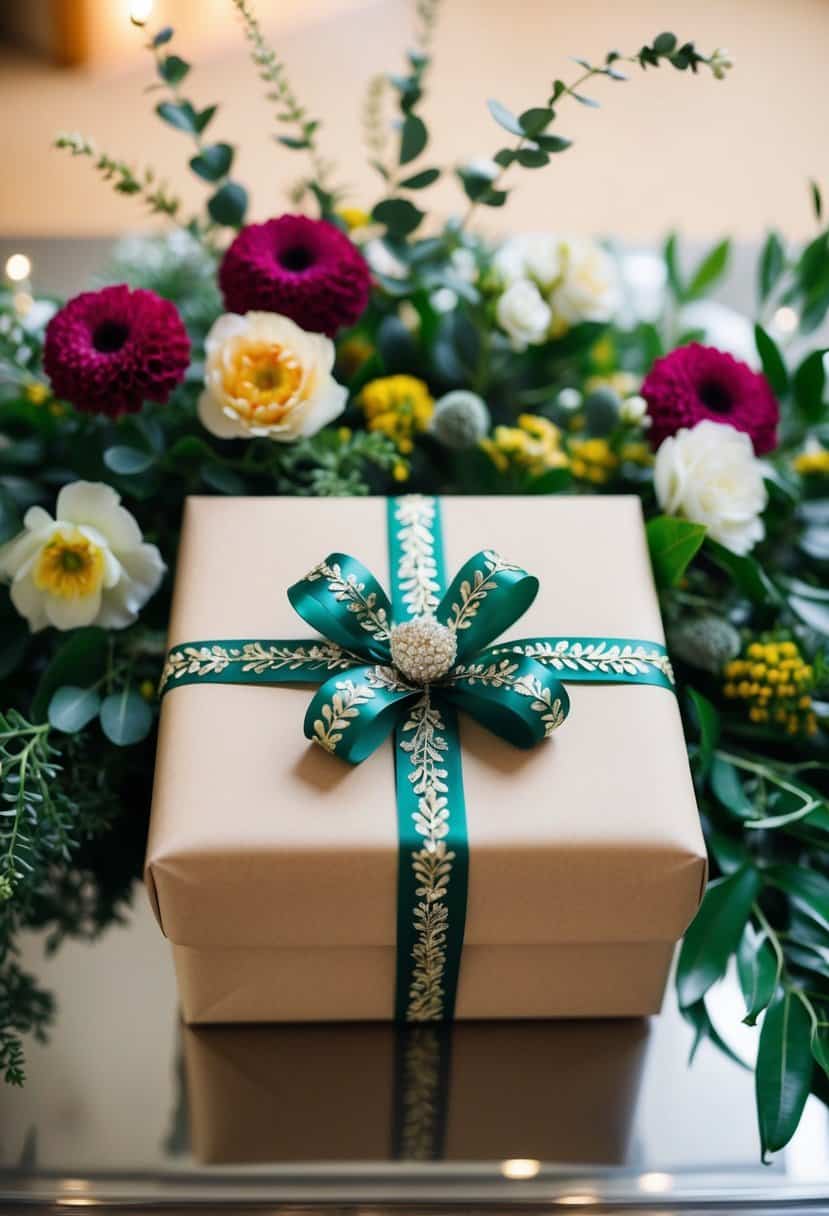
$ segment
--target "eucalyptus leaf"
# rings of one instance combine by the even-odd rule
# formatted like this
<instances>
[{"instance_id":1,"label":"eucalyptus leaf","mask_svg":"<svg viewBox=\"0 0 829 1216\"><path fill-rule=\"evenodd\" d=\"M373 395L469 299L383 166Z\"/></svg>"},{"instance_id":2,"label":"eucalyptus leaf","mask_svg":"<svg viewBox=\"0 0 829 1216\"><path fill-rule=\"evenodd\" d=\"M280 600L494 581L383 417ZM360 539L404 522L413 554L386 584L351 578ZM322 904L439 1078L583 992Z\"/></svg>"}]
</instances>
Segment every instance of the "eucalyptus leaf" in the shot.
<instances>
[{"instance_id":1,"label":"eucalyptus leaf","mask_svg":"<svg viewBox=\"0 0 829 1216\"><path fill-rule=\"evenodd\" d=\"M489 99L487 103L490 113L497 123L512 134L521 137L526 135L517 117L497 100L493 99Z\"/></svg>"},{"instance_id":2,"label":"eucalyptus leaf","mask_svg":"<svg viewBox=\"0 0 829 1216\"><path fill-rule=\"evenodd\" d=\"M118 746L127 746L135 744L145 738L150 731L153 716L151 708L141 695L128 686L119 692L108 695L103 701L100 708L100 716L101 726L108 739Z\"/></svg>"},{"instance_id":3,"label":"eucalyptus leaf","mask_svg":"<svg viewBox=\"0 0 829 1216\"><path fill-rule=\"evenodd\" d=\"M372 211L372 218L386 226L391 234L399 238L407 236L417 228L424 217L424 213L407 199L397 198L383 200L377 204Z\"/></svg>"},{"instance_id":4,"label":"eucalyptus leaf","mask_svg":"<svg viewBox=\"0 0 829 1216\"><path fill-rule=\"evenodd\" d=\"M171 26L166 26L156 33L152 40L151 44L153 48L157 48L169 42L172 38L174 34L174 30Z\"/></svg>"},{"instance_id":5,"label":"eucalyptus leaf","mask_svg":"<svg viewBox=\"0 0 829 1216\"><path fill-rule=\"evenodd\" d=\"M730 254L731 244L730 240L726 239L714 246L703 258L695 270L687 287L686 300L692 300L698 298L722 276L726 270Z\"/></svg>"},{"instance_id":6,"label":"eucalyptus leaf","mask_svg":"<svg viewBox=\"0 0 829 1216\"><path fill-rule=\"evenodd\" d=\"M223 142L203 147L200 152L189 161L191 170L204 180L210 182L218 181L229 173L234 157L234 148L230 145Z\"/></svg>"},{"instance_id":7,"label":"eucalyptus leaf","mask_svg":"<svg viewBox=\"0 0 829 1216\"><path fill-rule=\"evenodd\" d=\"M155 458L153 453L124 445L116 445L105 450L103 457L104 464L114 473L124 476L131 476L143 473L153 465Z\"/></svg>"},{"instance_id":8,"label":"eucalyptus leaf","mask_svg":"<svg viewBox=\"0 0 829 1216\"><path fill-rule=\"evenodd\" d=\"M785 269L785 250L779 235L773 231L767 235L761 256L758 275L758 284L760 300L764 303L773 291Z\"/></svg>"},{"instance_id":9,"label":"eucalyptus leaf","mask_svg":"<svg viewBox=\"0 0 829 1216\"><path fill-rule=\"evenodd\" d=\"M679 266L678 245L678 239L676 233L671 233L666 240L663 252L669 286L674 297L679 303L685 299L685 289Z\"/></svg>"},{"instance_id":10,"label":"eucalyptus leaf","mask_svg":"<svg viewBox=\"0 0 829 1216\"><path fill-rule=\"evenodd\" d=\"M546 108L532 108L525 111L518 118L519 125L524 134L533 139L540 135L553 120L555 116L553 109Z\"/></svg>"},{"instance_id":11,"label":"eucalyptus leaf","mask_svg":"<svg viewBox=\"0 0 829 1216\"><path fill-rule=\"evenodd\" d=\"M198 117L192 105L186 101L180 102L164 101L157 104L156 113L166 122L173 127L191 134L198 134Z\"/></svg>"},{"instance_id":12,"label":"eucalyptus leaf","mask_svg":"<svg viewBox=\"0 0 829 1216\"><path fill-rule=\"evenodd\" d=\"M158 72L162 79L167 83L174 86L181 82L190 71L190 65L182 58L173 54L162 58L158 64Z\"/></svg>"},{"instance_id":13,"label":"eucalyptus leaf","mask_svg":"<svg viewBox=\"0 0 829 1216\"><path fill-rule=\"evenodd\" d=\"M66 733L77 733L98 715L101 703L100 695L93 689L72 685L64 685L56 690L52 696L48 708L48 720L53 727Z\"/></svg>"},{"instance_id":14,"label":"eucalyptus leaf","mask_svg":"<svg viewBox=\"0 0 829 1216\"><path fill-rule=\"evenodd\" d=\"M767 1007L773 996L777 987L780 969L777 957L766 935L757 932L751 924L747 924L737 952L738 977L746 1006L746 1014L743 1020L747 1025L754 1026L760 1013Z\"/></svg>"},{"instance_id":15,"label":"eucalyptus leaf","mask_svg":"<svg viewBox=\"0 0 829 1216\"><path fill-rule=\"evenodd\" d=\"M441 171L437 168L430 168L415 174L399 182L399 187L405 189L418 190L429 186L439 179Z\"/></svg>"},{"instance_id":16,"label":"eucalyptus leaf","mask_svg":"<svg viewBox=\"0 0 829 1216\"><path fill-rule=\"evenodd\" d=\"M424 122L416 115L410 113L405 116L401 130L399 162L402 166L417 158L424 149L428 141L428 133Z\"/></svg>"},{"instance_id":17,"label":"eucalyptus leaf","mask_svg":"<svg viewBox=\"0 0 829 1216\"><path fill-rule=\"evenodd\" d=\"M103 675L106 669L109 651L109 636L102 628L92 626L74 631L71 637L60 646L40 679L32 704L32 716L35 721L45 721L52 695L60 687L67 684L89 685Z\"/></svg>"},{"instance_id":18,"label":"eucalyptus leaf","mask_svg":"<svg viewBox=\"0 0 829 1216\"><path fill-rule=\"evenodd\" d=\"M797 1128L810 1088L814 1062L811 1049L811 1022L803 1003L790 988L780 990L766 1012L761 1030L756 1069L756 1094L762 1154L779 1151L788 1143Z\"/></svg>"},{"instance_id":19,"label":"eucalyptus leaf","mask_svg":"<svg viewBox=\"0 0 829 1216\"><path fill-rule=\"evenodd\" d=\"M242 225L247 208L248 198L245 188L235 181L227 181L212 195L207 204L207 208L211 217L216 223L233 228L238 228Z\"/></svg>"},{"instance_id":20,"label":"eucalyptus leaf","mask_svg":"<svg viewBox=\"0 0 829 1216\"><path fill-rule=\"evenodd\" d=\"M801 415L807 422L819 422L824 412L825 369L824 362L826 350L821 348L810 353L802 362L794 373L793 382L793 391L796 404Z\"/></svg>"},{"instance_id":21,"label":"eucalyptus leaf","mask_svg":"<svg viewBox=\"0 0 829 1216\"><path fill-rule=\"evenodd\" d=\"M686 933L679 956L676 981L680 1005L684 1008L695 1005L725 973L729 959L737 950L753 905L760 891L761 881L760 874L752 867L745 867L728 876L710 883L697 915Z\"/></svg>"}]
</instances>

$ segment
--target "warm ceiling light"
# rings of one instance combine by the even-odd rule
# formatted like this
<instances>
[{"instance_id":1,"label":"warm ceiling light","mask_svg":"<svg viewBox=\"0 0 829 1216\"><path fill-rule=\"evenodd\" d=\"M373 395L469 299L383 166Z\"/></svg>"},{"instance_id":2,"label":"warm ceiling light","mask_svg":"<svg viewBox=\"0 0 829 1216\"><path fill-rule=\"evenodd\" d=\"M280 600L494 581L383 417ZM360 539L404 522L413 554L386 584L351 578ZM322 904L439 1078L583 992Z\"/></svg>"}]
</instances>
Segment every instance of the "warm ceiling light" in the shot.
<instances>
[{"instance_id":1,"label":"warm ceiling light","mask_svg":"<svg viewBox=\"0 0 829 1216\"><path fill-rule=\"evenodd\" d=\"M151 14L153 7L153 0L131 0L129 12L132 23L138 26L145 25Z\"/></svg>"},{"instance_id":2,"label":"warm ceiling light","mask_svg":"<svg viewBox=\"0 0 829 1216\"><path fill-rule=\"evenodd\" d=\"M30 259L24 253L14 253L6 260L5 270L6 276L13 282L22 282L26 280L30 277L32 267Z\"/></svg>"},{"instance_id":3,"label":"warm ceiling light","mask_svg":"<svg viewBox=\"0 0 829 1216\"><path fill-rule=\"evenodd\" d=\"M501 1167L501 1172L504 1177L511 1180L526 1180L534 1178L538 1175L541 1169L541 1164L539 1160L518 1158L505 1160Z\"/></svg>"},{"instance_id":4,"label":"warm ceiling light","mask_svg":"<svg viewBox=\"0 0 829 1216\"><path fill-rule=\"evenodd\" d=\"M646 1193L657 1194L671 1190L673 1185L673 1179L670 1174L659 1172L649 1172L641 1175L639 1179L639 1188Z\"/></svg>"}]
</instances>

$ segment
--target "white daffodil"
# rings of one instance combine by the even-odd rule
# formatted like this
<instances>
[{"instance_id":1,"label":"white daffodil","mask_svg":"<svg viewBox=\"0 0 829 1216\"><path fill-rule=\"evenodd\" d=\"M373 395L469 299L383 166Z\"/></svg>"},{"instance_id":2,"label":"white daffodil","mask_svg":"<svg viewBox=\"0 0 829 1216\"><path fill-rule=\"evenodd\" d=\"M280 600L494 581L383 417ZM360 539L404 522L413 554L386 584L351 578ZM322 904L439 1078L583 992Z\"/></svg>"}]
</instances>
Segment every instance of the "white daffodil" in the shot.
<instances>
[{"instance_id":1,"label":"white daffodil","mask_svg":"<svg viewBox=\"0 0 829 1216\"><path fill-rule=\"evenodd\" d=\"M141 531L133 515L120 504L120 496L107 484L79 481L65 486L58 495L54 519L43 507L33 506L25 514L23 531L0 548L0 574L11 582L10 595L13 605L35 633L49 625L64 630L96 624L111 629L125 628L136 620L139 610L160 585L165 567L157 546L144 542Z\"/></svg>"},{"instance_id":2,"label":"white daffodil","mask_svg":"<svg viewBox=\"0 0 829 1216\"><path fill-rule=\"evenodd\" d=\"M206 339L205 389L198 403L199 418L208 431L221 438L246 438L261 436L285 443L311 436L344 411L348 391L331 376L335 355L334 343L324 335L306 332L287 317L273 313L252 311L245 315L225 314L214 323Z\"/></svg>"}]
</instances>

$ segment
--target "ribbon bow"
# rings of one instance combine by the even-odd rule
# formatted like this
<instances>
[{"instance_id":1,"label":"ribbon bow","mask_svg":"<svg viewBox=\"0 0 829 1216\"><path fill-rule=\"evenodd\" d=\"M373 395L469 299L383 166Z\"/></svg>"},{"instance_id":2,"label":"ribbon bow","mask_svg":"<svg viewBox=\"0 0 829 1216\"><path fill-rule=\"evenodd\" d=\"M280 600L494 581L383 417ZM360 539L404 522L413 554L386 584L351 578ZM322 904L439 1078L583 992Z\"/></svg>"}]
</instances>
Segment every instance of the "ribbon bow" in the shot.
<instances>
[{"instance_id":1,"label":"ribbon bow","mask_svg":"<svg viewBox=\"0 0 829 1216\"><path fill-rule=\"evenodd\" d=\"M463 944L468 886L469 852L457 716L459 708L518 747L530 747L555 730L566 718L570 701L562 682L653 684L672 690L674 678L664 645L636 639L593 637L539 637L491 645L534 602L539 580L487 549L468 560L444 593L439 500L412 495L388 501L388 527L392 577L391 601L372 574L352 557L334 553L288 590L292 605L324 640L242 639L180 643L168 652L160 691L190 683L319 684L305 717L305 735L354 765L368 757L393 730L398 838L396 1021L439 1022L453 1018Z\"/></svg>"},{"instance_id":2,"label":"ribbon bow","mask_svg":"<svg viewBox=\"0 0 829 1216\"><path fill-rule=\"evenodd\" d=\"M354 765L369 756L425 696L436 711L453 704L517 747L531 748L563 723L570 706L568 694L552 668L508 645L488 645L526 612L538 592L538 579L489 550L480 551L465 563L441 598L431 572L413 565L401 582L402 601L412 616L396 622L391 602L373 574L352 556L333 552L287 592L291 603L303 619L356 663L345 678L338 674L327 679L312 698L303 724L306 736Z\"/></svg>"}]
</instances>

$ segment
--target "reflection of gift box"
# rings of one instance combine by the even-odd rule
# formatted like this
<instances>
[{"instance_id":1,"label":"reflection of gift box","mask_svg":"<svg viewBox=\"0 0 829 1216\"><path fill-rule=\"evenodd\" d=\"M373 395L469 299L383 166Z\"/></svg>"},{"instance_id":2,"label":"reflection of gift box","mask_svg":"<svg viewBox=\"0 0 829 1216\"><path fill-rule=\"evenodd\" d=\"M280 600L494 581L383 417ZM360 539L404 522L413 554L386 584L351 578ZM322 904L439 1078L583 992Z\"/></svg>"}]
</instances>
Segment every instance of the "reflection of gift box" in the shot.
<instances>
[{"instance_id":1,"label":"reflection of gift box","mask_svg":"<svg viewBox=\"0 0 829 1216\"><path fill-rule=\"evenodd\" d=\"M393 753L389 742L354 768L306 743L301 726L313 689L188 684L169 694L163 704L147 871L148 889L163 930L173 944L183 1012L187 1022L384 1019L392 1015L395 983L398 848ZM674 944L695 912L704 878L704 853L675 695L663 686L589 683L571 685L571 715L552 739L522 752L461 714L460 739L470 852L468 907L456 1011L459 1018L637 1015L658 1009ZM171 645L194 639L296 638L310 635L287 601L286 588L331 550L354 553L389 586L385 500L190 499L185 517L170 632ZM445 565L452 574L473 551L494 548L539 576L541 592L509 636L575 635L663 640L637 498L453 498L442 501Z\"/></svg>"},{"instance_id":2,"label":"reflection of gift box","mask_svg":"<svg viewBox=\"0 0 829 1216\"><path fill-rule=\"evenodd\" d=\"M197 1160L210 1164L321 1160L446 1159L476 1161L527 1158L548 1162L614 1164L624 1162L647 1041L647 1022L624 1018L618 1021L462 1023L449 1029L427 1026L397 1030L389 1025L183 1027L191 1148Z\"/></svg>"}]
</instances>

